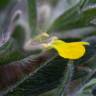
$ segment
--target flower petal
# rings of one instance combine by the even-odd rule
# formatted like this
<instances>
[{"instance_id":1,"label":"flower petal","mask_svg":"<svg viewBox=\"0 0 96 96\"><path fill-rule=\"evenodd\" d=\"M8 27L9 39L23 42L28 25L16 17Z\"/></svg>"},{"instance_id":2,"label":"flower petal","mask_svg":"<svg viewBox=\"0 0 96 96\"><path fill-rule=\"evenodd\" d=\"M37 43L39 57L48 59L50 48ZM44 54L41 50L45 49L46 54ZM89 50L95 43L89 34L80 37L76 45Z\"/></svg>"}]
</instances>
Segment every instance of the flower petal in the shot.
<instances>
[{"instance_id":1,"label":"flower petal","mask_svg":"<svg viewBox=\"0 0 96 96\"><path fill-rule=\"evenodd\" d=\"M75 42L67 43L61 40L56 40L51 44L51 48L52 47L57 50L58 53L61 57L69 59L78 59L82 57L85 53L86 49L85 51L85 46L83 45L89 45L89 43L87 42Z\"/></svg>"}]
</instances>

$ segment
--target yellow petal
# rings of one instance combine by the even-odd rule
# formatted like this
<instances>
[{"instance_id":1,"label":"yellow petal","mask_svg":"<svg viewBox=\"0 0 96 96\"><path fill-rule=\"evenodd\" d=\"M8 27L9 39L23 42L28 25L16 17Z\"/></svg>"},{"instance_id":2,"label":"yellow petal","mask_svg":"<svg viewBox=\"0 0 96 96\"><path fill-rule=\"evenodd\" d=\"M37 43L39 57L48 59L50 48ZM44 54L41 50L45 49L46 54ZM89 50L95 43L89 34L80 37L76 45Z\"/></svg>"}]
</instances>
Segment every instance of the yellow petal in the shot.
<instances>
[{"instance_id":1,"label":"yellow petal","mask_svg":"<svg viewBox=\"0 0 96 96\"><path fill-rule=\"evenodd\" d=\"M50 46L57 50L58 53L61 57L69 59L78 59L82 57L85 53L86 49L85 51L85 46L83 45L89 45L89 43L87 42L75 42L67 43L61 40L55 40Z\"/></svg>"},{"instance_id":2,"label":"yellow petal","mask_svg":"<svg viewBox=\"0 0 96 96\"><path fill-rule=\"evenodd\" d=\"M82 42L72 42L69 44L76 44L76 45L78 44L81 45L79 44L84 45L89 45L89 43L88 42L84 42L80 41Z\"/></svg>"}]
</instances>

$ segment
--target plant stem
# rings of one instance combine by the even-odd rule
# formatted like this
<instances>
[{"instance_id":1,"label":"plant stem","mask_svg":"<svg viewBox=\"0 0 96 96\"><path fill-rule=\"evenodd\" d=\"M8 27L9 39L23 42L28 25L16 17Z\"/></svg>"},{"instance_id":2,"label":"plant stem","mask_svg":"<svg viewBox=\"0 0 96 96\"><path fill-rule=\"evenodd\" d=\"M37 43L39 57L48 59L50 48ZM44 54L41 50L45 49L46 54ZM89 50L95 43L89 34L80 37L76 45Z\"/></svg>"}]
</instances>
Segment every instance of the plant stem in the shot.
<instances>
[{"instance_id":1,"label":"plant stem","mask_svg":"<svg viewBox=\"0 0 96 96\"><path fill-rule=\"evenodd\" d=\"M57 96L67 96L67 95L69 91L69 89L68 88L73 75L74 65L73 66L73 61L70 60L67 65L67 67L66 74L64 71L64 77L63 75L62 81L58 89L59 89L59 93L58 91Z\"/></svg>"}]
</instances>

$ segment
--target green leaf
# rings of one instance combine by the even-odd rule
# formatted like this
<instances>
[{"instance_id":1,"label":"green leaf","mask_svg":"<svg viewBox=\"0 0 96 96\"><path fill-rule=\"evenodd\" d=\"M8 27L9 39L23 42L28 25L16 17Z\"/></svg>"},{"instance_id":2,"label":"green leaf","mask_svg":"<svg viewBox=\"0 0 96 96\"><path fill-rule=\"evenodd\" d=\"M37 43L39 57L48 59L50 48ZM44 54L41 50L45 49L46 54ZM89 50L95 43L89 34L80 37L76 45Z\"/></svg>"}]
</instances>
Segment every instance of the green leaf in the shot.
<instances>
[{"instance_id":1,"label":"green leaf","mask_svg":"<svg viewBox=\"0 0 96 96\"><path fill-rule=\"evenodd\" d=\"M95 10L96 12L96 8L94 7L95 8L90 8L84 11L81 11L85 9L81 8L81 6L83 2L83 0L80 4L80 1L77 5L66 12L55 21L51 27L49 31L58 32L60 31L63 32L61 31L66 32L66 30L71 30L77 28L89 27L92 26L90 22L91 22L92 19L93 21L95 14L96 16Z\"/></svg>"},{"instance_id":2,"label":"green leaf","mask_svg":"<svg viewBox=\"0 0 96 96\"><path fill-rule=\"evenodd\" d=\"M36 7L37 9L36 4L36 0L27 0L28 13L29 25L30 26L31 34L29 35L34 36L36 35L36 29L37 23L36 25L37 19L37 12Z\"/></svg>"},{"instance_id":3,"label":"green leaf","mask_svg":"<svg viewBox=\"0 0 96 96\"><path fill-rule=\"evenodd\" d=\"M37 73L32 72L34 73L30 73L34 75L29 75L31 76L23 81L25 82L23 82L18 86L17 86L15 90L12 91L14 92L9 92L8 96L9 95L12 96L16 94L18 94L18 96L24 96L33 94L35 94L33 95L38 94L36 95L41 94L47 91L57 87L57 84L59 84L59 81L62 76L62 75L64 71L65 66L64 68L65 64L66 66L66 60L59 58L54 58L54 55L51 59L51 56L50 59L44 64L39 68L35 70L39 70L35 72Z\"/></svg>"},{"instance_id":4,"label":"green leaf","mask_svg":"<svg viewBox=\"0 0 96 96\"><path fill-rule=\"evenodd\" d=\"M73 4L73 5L70 6L70 3L68 7L67 5L68 9L63 12L63 14L60 14L62 15L58 17L52 25L50 29L49 27L49 31L52 31L50 32L54 31L63 29L63 31L65 27L66 29L66 24L67 25L67 27L69 27L67 24L70 23L71 23L78 20L79 16L79 13L78 13L80 9L81 4L82 6L83 0L79 1L78 2ZM74 1L75 3L75 0Z\"/></svg>"},{"instance_id":5,"label":"green leaf","mask_svg":"<svg viewBox=\"0 0 96 96\"><path fill-rule=\"evenodd\" d=\"M53 89L53 90L46 92L38 96L56 96L57 89Z\"/></svg>"},{"instance_id":6,"label":"green leaf","mask_svg":"<svg viewBox=\"0 0 96 96\"><path fill-rule=\"evenodd\" d=\"M21 26L17 25L19 26L16 26L13 32L12 37L12 39L13 37L18 44L18 47L21 48L23 47L25 39L25 34L26 36L25 31L25 29Z\"/></svg>"},{"instance_id":7,"label":"green leaf","mask_svg":"<svg viewBox=\"0 0 96 96\"><path fill-rule=\"evenodd\" d=\"M67 65L66 72L64 72L64 76L62 77L62 81L58 88L57 95L55 96L67 96L68 92L69 92L68 88L72 79L73 73L74 68L73 61L69 61Z\"/></svg>"},{"instance_id":8,"label":"green leaf","mask_svg":"<svg viewBox=\"0 0 96 96\"><path fill-rule=\"evenodd\" d=\"M1 0L0 3L0 10L4 8L9 4L10 0L6 1L8 0Z\"/></svg>"},{"instance_id":9,"label":"green leaf","mask_svg":"<svg viewBox=\"0 0 96 96\"><path fill-rule=\"evenodd\" d=\"M11 38L8 42L1 47L0 48L0 64L3 64L1 65L6 64L7 64L14 61L19 60L25 57L25 55L23 51L22 52L18 45L16 41L16 40Z\"/></svg>"},{"instance_id":10,"label":"green leaf","mask_svg":"<svg viewBox=\"0 0 96 96\"><path fill-rule=\"evenodd\" d=\"M74 95L81 96L93 96L92 91L92 90L96 85L96 79L94 78L91 80L80 89L79 92L76 92L78 93Z\"/></svg>"}]
</instances>

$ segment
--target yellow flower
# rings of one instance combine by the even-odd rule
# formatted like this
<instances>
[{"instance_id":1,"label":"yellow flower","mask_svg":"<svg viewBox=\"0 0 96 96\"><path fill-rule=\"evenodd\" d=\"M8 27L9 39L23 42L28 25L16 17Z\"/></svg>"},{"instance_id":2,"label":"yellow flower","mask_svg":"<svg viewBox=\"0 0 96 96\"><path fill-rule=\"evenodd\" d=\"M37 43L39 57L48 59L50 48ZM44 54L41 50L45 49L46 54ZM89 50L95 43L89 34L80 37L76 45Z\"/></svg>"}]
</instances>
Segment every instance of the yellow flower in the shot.
<instances>
[{"instance_id":1,"label":"yellow flower","mask_svg":"<svg viewBox=\"0 0 96 96\"><path fill-rule=\"evenodd\" d=\"M56 50L61 57L73 60L74 59L78 59L82 57L85 53L86 50L84 45L89 45L89 43L87 42L75 42L67 43L61 40L57 39L55 40L54 40L48 44L44 44L45 47L50 47L56 49Z\"/></svg>"}]
</instances>

